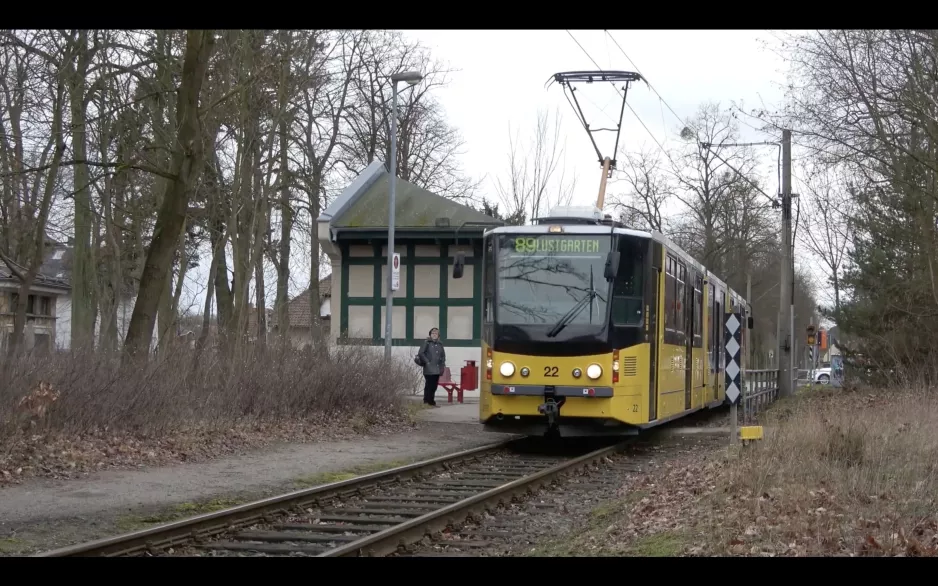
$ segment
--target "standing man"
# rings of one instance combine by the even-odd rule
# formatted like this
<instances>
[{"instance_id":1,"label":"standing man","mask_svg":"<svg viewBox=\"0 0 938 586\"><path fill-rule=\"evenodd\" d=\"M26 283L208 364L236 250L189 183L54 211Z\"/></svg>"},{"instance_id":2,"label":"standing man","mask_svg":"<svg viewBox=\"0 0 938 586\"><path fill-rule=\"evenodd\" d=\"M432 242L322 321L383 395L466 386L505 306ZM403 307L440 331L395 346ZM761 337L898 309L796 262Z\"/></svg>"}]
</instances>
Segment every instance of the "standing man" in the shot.
<instances>
[{"instance_id":1,"label":"standing man","mask_svg":"<svg viewBox=\"0 0 938 586\"><path fill-rule=\"evenodd\" d=\"M423 373L425 378L424 403L431 406L436 407L435 396L440 376L445 369L446 359L445 349L439 339L439 332L438 328L432 328L427 339L421 347L419 354L423 363Z\"/></svg>"}]
</instances>

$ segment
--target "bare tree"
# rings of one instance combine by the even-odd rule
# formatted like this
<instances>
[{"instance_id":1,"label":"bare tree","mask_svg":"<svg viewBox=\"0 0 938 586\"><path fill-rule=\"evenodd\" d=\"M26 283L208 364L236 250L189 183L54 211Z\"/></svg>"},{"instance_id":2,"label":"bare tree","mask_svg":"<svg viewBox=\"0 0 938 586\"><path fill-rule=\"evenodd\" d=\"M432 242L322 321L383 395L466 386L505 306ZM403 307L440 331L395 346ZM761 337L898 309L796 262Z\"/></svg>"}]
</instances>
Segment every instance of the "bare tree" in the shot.
<instances>
[{"instance_id":1,"label":"bare tree","mask_svg":"<svg viewBox=\"0 0 938 586\"><path fill-rule=\"evenodd\" d=\"M835 315L840 311L843 272L846 263L855 206L847 185L831 174L830 168L823 168L811 174L805 185L807 193L802 195L801 228L798 232L800 241L815 255L820 259L828 272L828 280L833 289Z\"/></svg>"},{"instance_id":2,"label":"bare tree","mask_svg":"<svg viewBox=\"0 0 938 586\"><path fill-rule=\"evenodd\" d=\"M684 164L683 168L673 170L676 187L673 196L685 205L686 215L675 227L675 235L679 243L684 242L701 262L717 271L722 271L725 248L730 242L725 224L721 223L721 211L732 198L733 190L748 184L746 178L756 176L756 159L750 147L723 147L724 143L738 143L739 130L736 121L716 103L710 102L701 105L696 116L686 122L695 135L695 140L685 148L678 160ZM700 143L710 145L705 149Z\"/></svg>"},{"instance_id":3,"label":"bare tree","mask_svg":"<svg viewBox=\"0 0 938 586\"><path fill-rule=\"evenodd\" d=\"M300 148L299 158L302 171L298 178L298 186L305 194L310 229L309 280L310 331L311 342L318 343L321 337L319 282L320 264L320 246L316 231L316 221L324 204L327 178L339 161L338 150L342 136L343 121L349 117L353 99L353 84L364 67L364 55L367 33L360 31L341 31L322 40L331 44L330 52L318 55L304 64L304 74L310 78L321 78L321 82L301 93L297 100L297 117L298 129L295 139Z\"/></svg>"},{"instance_id":4,"label":"bare tree","mask_svg":"<svg viewBox=\"0 0 938 586\"><path fill-rule=\"evenodd\" d=\"M620 157L625 163L619 172L626 189L624 194L613 195L610 199L612 206L619 212L621 220L628 225L643 229L647 229L665 233L668 228L664 214L664 208L672 195L672 187L669 182L665 167L666 158L658 148L631 153L623 152Z\"/></svg>"},{"instance_id":5,"label":"bare tree","mask_svg":"<svg viewBox=\"0 0 938 586\"><path fill-rule=\"evenodd\" d=\"M397 177L453 200L473 201L479 184L465 175L458 160L465 145L460 133L446 121L443 111L435 97L434 90L447 84L450 71L444 64L432 58L428 51L418 43L405 39L401 33L392 31L366 31L362 49L362 65L358 74L351 79L353 94L344 126L342 165L354 174L380 156L387 163L390 159L391 104L392 100L391 74L415 69L423 74L423 79L417 86L398 92L398 138Z\"/></svg>"},{"instance_id":6,"label":"bare tree","mask_svg":"<svg viewBox=\"0 0 938 586\"><path fill-rule=\"evenodd\" d=\"M2 109L0 113L0 167L2 171L2 199L0 203L0 259L19 283L13 330L8 349L10 356L22 350L30 291L39 273L44 257L48 219L58 185L59 172L67 145L63 136L63 119L66 95L66 82L62 69L50 65L53 60L43 48L54 50L46 34L28 34L23 39L8 31L4 31L0 48L0 88L2 92ZM51 108L51 121L44 120L43 112ZM67 51L60 57L64 62L73 56Z\"/></svg>"},{"instance_id":7,"label":"bare tree","mask_svg":"<svg viewBox=\"0 0 938 586\"><path fill-rule=\"evenodd\" d=\"M306 78L295 73L291 63L298 55L298 50L306 49L307 54L313 52L317 47L315 34L311 34L305 38L296 39L294 31L280 30L277 34L277 45L281 61L277 83L278 124L277 129L279 144L279 165L275 170L280 198L274 205L274 211L279 213L281 225L279 242L269 242L271 259L277 272L275 307L275 317L281 341L285 341L289 335L288 291L290 276L290 266L291 244L295 214L291 189L296 175L290 168L290 132L294 119L294 110L289 102L300 82Z\"/></svg>"},{"instance_id":8,"label":"bare tree","mask_svg":"<svg viewBox=\"0 0 938 586\"><path fill-rule=\"evenodd\" d=\"M202 86L215 40L213 30L188 30L181 82L177 91L177 142L173 150L170 171L174 178L167 183L151 243L148 248L140 288L131 319L125 343L125 349L129 356L146 356L152 336L159 300L168 278L174 252L186 218L190 186L202 170L203 142L198 107Z\"/></svg>"},{"instance_id":9,"label":"bare tree","mask_svg":"<svg viewBox=\"0 0 938 586\"><path fill-rule=\"evenodd\" d=\"M555 112L553 123L549 120L547 112L541 111L538 115L535 130L529 141L521 141L517 132L513 134L509 125L509 139L508 168L505 175L495 180L497 193L508 217L515 218L520 224L549 212L553 206L569 204L575 191L576 176L567 181L564 152L566 143L560 141L560 112Z\"/></svg>"}]
</instances>

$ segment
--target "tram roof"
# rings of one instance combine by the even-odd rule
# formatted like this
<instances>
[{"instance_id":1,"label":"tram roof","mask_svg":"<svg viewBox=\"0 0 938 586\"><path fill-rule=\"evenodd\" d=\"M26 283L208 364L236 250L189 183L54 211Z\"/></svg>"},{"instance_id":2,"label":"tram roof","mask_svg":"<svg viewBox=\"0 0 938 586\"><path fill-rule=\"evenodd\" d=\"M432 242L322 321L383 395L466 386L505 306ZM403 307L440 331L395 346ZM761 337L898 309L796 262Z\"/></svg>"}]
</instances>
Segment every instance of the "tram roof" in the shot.
<instances>
[{"instance_id":1,"label":"tram roof","mask_svg":"<svg viewBox=\"0 0 938 586\"><path fill-rule=\"evenodd\" d=\"M551 225L547 224L539 225L511 226L504 226L488 230L484 234L570 234L625 235L648 239L652 239L652 234L644 231L601 225L579 224L565 224L560 223ZM550 228L557 225L562 226L562 232L551 232Z\"/></svg>"}]
</instances>

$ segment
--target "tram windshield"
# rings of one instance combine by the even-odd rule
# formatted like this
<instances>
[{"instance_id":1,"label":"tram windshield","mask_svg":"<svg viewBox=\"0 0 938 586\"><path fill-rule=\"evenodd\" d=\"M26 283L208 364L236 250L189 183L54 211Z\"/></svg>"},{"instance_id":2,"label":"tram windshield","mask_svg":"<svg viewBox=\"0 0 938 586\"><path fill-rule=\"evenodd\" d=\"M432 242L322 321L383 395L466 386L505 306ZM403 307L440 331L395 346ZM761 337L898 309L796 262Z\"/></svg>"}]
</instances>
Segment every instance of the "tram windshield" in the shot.
<instances>
[{"instance_id":1,"label":"tram windshield","mask_svg":"<svg viewBox=\"0 0 938 586\"><path fill-rule=\"evenodd\" d=\"M589 234L548 234L544 235L501 235L497 263L497 303L496 320L502 325L544 325L553 327L565 317L568 325L603 325L606 319L609 285L604 276L604 264L612 243L609 236ZM579 305L583 306L575 311L570 310ZM591 291L595 291L590 300Z\"/></svg>"}]
</instances>

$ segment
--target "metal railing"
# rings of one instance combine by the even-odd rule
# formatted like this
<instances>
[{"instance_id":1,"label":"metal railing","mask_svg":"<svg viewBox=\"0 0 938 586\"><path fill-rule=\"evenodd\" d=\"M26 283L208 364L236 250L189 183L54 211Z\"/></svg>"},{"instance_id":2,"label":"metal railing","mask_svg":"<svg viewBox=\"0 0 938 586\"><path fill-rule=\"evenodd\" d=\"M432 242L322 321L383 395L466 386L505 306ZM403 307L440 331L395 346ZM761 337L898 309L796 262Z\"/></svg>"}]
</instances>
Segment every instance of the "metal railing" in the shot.
<instances>
[{"instance_id":1,"label":"metal railing","mask_svg":"<svg viewBox=\"0 0 938 586\"><path fill-rule=\"evenodd\" d=\"M743 375L743 392L740 402L742 410L743 425L750 425L755 419L756 415L777 400L779 391L779 369L771 370L744 370Z\"/></svg>"}]
</instances>

